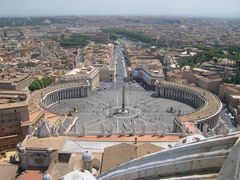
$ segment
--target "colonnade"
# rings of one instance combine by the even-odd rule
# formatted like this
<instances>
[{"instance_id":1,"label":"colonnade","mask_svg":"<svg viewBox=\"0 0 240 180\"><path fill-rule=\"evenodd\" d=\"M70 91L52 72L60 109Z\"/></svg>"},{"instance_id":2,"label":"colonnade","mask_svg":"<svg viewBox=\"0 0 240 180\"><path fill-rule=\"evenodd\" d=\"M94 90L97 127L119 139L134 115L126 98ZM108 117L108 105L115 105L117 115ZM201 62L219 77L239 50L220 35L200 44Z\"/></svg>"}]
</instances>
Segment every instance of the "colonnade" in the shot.
<instances>
[{"instance_id":1,"label":"colonnade","mask_svg":"<svg viewBox=\"0 0 240 180\"><path fill-rule=\"evenodd\" d=\"M41 102L42 106L47 107L48 107L55 103L65 99L69 99L78 98L87 97L89 92L89 88L87 87L73 87L69 88L56 90L47 94L42 98Z\"/></svg>"},{"instance_id":2,"label":"colonnade","mask_svg":"<svg viewBox=\"0 0 240 180\"><path fill-rule=\"evenodd\" d=\"M195 125L199 130L204 131L204 124L208 125L206 126L212 129L213 128L217 125L219 119L219 115L218 114L212 117L207 118L205 121L200 121L195 123ZM174 121L173 132L176 133L181 133L182 131L182 123L178 120L177 116Z\"/></svg>"},{"instance_id":3,"label":"colonnade","mask_svg":"<svg viewBox=\"0 0 240 180\"><path fill-rule=\"evenodd\" d=\"M191 89L184 89L176 87L166 86L158 86L156 89L157 96L161 97L175 100L188 104L194 108L197 109L205 105L205 99L195 92L191 91Z\"/></svg>"},{"instance_id":4,"label":"colonnade","mask_svg":"<svg viewBox=\"0 0 240 180\"><path fill-rule=\"evenodd\" d=\"M206 118L205 122L204 120L202 121L197 122L196 125L198 128L199 129L202 131L203 131L204 124L207 124L208 127L212 129L213 128L217 125L219 118L219 114L216 114L215 116L207 118Z\"/></svg>"},{"instance_id":5,"label":"colonnade","mask_svg":"<svg viewBox=\"0 0 240 180\"><path fill-rule=\"evenodd\" d=\"M200 130L203 131L204 127L204 123L205 125L206 123L209 128L213 128L217 125L219 118L219 114L222 106L221 102L219 102L219 106L216 110L212 109L214 110L209 114L205 115L205 116L201 114L201 110L204 108L210 108L212 107L208 107L208 100L207 100L205 92L201 92L196 88L189 87L184 85L180 85L175 83L171 83L163 82L165 83L161 83L157 84L156 88L156 92L155 92L158 97L166 98L176 100L187 104L191 106L195 109L195 111L187 114L178 114L175 119L174 124L174 132L177 133L182 131L182 123L180 119L184 119L185 121L189 121L194 122L195 126ZM200 118L196 119L191 119L191 116L187 116L192 114L194 113L196 114L198 113ZM216 101L220 101L216 96Z\"/></svg>"}]
</instances>

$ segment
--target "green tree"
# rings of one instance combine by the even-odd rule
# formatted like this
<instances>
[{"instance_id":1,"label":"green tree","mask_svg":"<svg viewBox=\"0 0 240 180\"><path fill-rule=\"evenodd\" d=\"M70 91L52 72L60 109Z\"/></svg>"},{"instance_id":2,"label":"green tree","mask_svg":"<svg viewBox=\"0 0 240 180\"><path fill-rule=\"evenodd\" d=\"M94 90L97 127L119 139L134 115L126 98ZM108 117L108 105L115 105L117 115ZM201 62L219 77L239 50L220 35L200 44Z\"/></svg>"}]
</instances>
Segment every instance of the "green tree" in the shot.
<instances>
[{"instance_id":1,"label":"green tree","mask_svg":"<svg viewBox=\"0 0 240 180\"><path fill-rule=\"evenodd\" d=\"M46 77L42 77L41 79L36 79L30 84L28 88L31 92L37 90L44 88L48 86L54 82L54 79L48 76L44 76Z\"/></svg>"},{"instance_id":2,"label":"green tree","mask_svg":"<svg viewBox=\"0 0 240 180\"><path fill-rule=\"evenodd\" d=\"M60 41L59 42L61 46L66 47L73 47L78 46L83 47L86 43L87 38L84 36L80 34L76 34L74 35L73 35L68 38L64 39Z\"/></svg>"},{"instance_id":3,"label":"green tree","mask_svg":"<svg viewBox=\"0 0 240 180\"><path fill-rule=\"evenodd\" d=\"M152 37L148 35L143 32L137 31L129 31L125 29L118 29L115 28L111 29L103 29L102 31L106 33L110 33L109 34L111 38L111 34L122 35L132 40L134 40L141 41L145 43L149 43L153 41Z\"/></svg>"},{"instance_id":4,"label":"green tree","mask_svg":"<svg viewBox=\"0 0 240 180\"><path fill-rule=\"evenodd\" d=\"M117 41L117 34L114 32L110 32L109 35L110 39L115 41L116 39Z\"/></svg>"},{"instance_id":5,"label":"green tree","mask_svg":"<svg viewBox=\"0 0 240 180\"><path fill-rule=\"evenodd\" d=\"M39 84L40 89L43 88L44 88L44 84L42 79L37 79L37 83Z\"/></svg>"}]
</instances>

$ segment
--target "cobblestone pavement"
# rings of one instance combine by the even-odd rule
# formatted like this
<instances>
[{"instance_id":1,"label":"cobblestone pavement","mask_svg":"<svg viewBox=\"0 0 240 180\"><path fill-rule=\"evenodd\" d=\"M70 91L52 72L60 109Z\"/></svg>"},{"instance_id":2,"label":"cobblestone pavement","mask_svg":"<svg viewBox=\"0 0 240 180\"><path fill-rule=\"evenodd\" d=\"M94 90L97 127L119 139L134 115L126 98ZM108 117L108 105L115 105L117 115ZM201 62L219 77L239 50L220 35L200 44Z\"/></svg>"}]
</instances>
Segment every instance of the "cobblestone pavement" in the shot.
<instances>
[{"instance_id":1,"label":"cobblestone pavement","mask_svg":"<svg viewBox=\"0 0 240 180\"><path fill-rule=\"evenodd\" d=\"M71 111L76 110L76 115L78 118L75 131L81 132L83 127L86 133L100 133L104 131L111 134L132 133L144 133L142 134L154 133L157 131L171 132L172 130L174 117L175 113L169 113L171 106L176 113L179 109L182 112L189 112L193 110L193 108L183 103L172 100L161 98L156 98L153 96L154 91L147 91L138 83L126 85L126 106L129 111L129 114L119 115L115 115L116 111L121 108L122 100L122 92L120 87L113 83L105 83L100 86L104 88L103 90L92 93L89 97L85 98L66 100L64 100L52 106L50 109L68 114Z\"/></svg>"}]
</instances>

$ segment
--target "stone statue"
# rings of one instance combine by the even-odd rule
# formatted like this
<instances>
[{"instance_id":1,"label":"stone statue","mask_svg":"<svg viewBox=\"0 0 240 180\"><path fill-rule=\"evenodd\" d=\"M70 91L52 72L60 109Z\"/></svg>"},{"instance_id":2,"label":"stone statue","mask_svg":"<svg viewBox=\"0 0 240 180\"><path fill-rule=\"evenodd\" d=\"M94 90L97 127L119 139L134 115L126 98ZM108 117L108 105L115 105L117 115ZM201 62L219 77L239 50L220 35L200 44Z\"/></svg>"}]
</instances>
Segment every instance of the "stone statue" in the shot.
<instances>
[{"instance_id":1,"label":"stone statue","mask_svg":"<svg viewBox=\"0 0 240 180\"><path fill-rule=\"evenodd\" d=\"M33 135L35 136L39 136L39 127L35 127L33 131Z\"/></svg>"},{"instance_id":2,"label":"stone statue","mask_svg":"<svg viewBox=\"0 0 240 180\"><path fill-rule=\"evenodd\" d=\"M208 135L208 124L204 123L203 128L203 134L206 138Z\"/></svg>"},{"instance_id":3,"label":"stone statue","mask_svg":"<svg viewBox=\"0 0 240 180\"><path fill-rule=\"evenodd\" d=\"M86 127L85 126L83 122L81 124L81 135L84 136L85 136Z\"/></svg>"},{"instance_id":4,"label":"stone statue","mask_svg":"<svg viewBox=\"0 0 240 180\"><path fill-rule=\"evenodd\" d=\"M55 136L59 136L58 129L58 127L57 126L53 126L52 129L52 135Z\"/></svg>"},{"instance_id":5,"label":"stone statue","mask_svg":"<svg viewBox=\"0 0 240 180\"><path fill-rule=\"evenodd\" d=\"M109 130L109 134L107 135L112 136L113 130L113 124L111 122Z\"/></svg>"},{"instance_id":6,"label":"stone statue","mask_svg":"<svg viewBox=\"0 0 240 180\"><path fill-rule=\"evenodd\" d=\"M31 124L28 128L28 135L32 136L33 134L34 128Z\"/></svg>"},{"instance_id":7,"label":"stone statue","mask_svg":"<svg viewBox=\"0 0 240 180\"><path fill-rule=\"evenodd\" d=\"M142 123L141 130L141 135L143 135L144 137L145 133L146 127L145 123Z\"/></svg>"},{"instance_id":8,"label":"stone statue","mask_svg":"<svg viewBox=\"0 0 240 180\"><path fill-rule=\"evenodd\" d=\"M168 127L163 126L163 128L161 130L161 135L163 138L166 134L166 128Z\"/></svg>"},{"instance_id":9,"label":"stone statue","mask_svg":"<svg viewBox=\"0 0 240 180\"><path fill-rule=\"evenodd\" d=\"M208 136L215 136L216 135L214 129L210 129L208 133Z\"/></svg>"},{"instance_id":10,"label":"stone statue","mask_svg":"<svg viewBox=\"0 0 240 180\"><path fill-rule=\"evenodd\" d=\"M185 126L183 124L182 131L182 135L183 137L187 136L187 130Z\"/></svg>"},{"instance_id":11,"label":"stone statue","mask_svg":"<svg viewBox=\"0 0 240 180\"><path fill-rule=\"evenodd\" d=\"M51 136L51 131L48 124L47 119L45 117L41 120L40 125L38 131L38 137L47 137Z\"/></svg>"},{"instance_id":12,"label":"stone statue","mask_svg":"<svg viewBox=\"0 0 240 180\"><path fill-rule=\"evenodd\" d=\"M178 112L177 116L180 116L181 114L181 110L178 110Z\"/></svg>"},{"instance_id":13,"label":"stone statue","mask_svg":"<svg viewBox=\"0 0 240 180\"><path fill-rule=\"evenodd\" d=\"M136 122L132 121L131 126L132 130L132 134L135 135L136 127L135 128L135 123Z\"/></svg>"},{"instance_id":14,"label":"stone statue","mask_svg":"<svg viewBox=\"0 0 240 180\"><path fill-rule=\"evenodd\" d=\"M105 125L102 123L100 126L101 136L105 136Z\"/></svg>"},{"instance_id":15,"label":"stone statue","mask_svg":"<svg viewBox=\"0 0 240 180\"><path fill-rule=\"evenodd\" d=\"M77 122L76 121L73 128L75 128L73 130L75 134L78 134Z\"/></svg>"},{"instance_id":16,"label":"stone statue","mask_svg":"<svg viewBox=\"0 0 240 180\"><path fill-rule=\"evenodd\" d=\"M159 125L156 123L155 122L154 129L154 134L155 136L159 135Z\"/></svg>"},{"instance_id":17,"label":"stone statue","mask_svg":"<svg viewBox=\"0 0 240 180\"><path fill-rule=\"evenodd\" d=\"M215 130L217 135L219 135L224 134L224 135L228 133L229 131L225 124L221 122L216 126Z\"/></svg>"},{"instance_id":18,"label":"stone statue","mask_svg":"<svg viewBox=\"0 0 240 180\"><path fill-rule=\"evenodd\" d=\"M62 122L61 122L58 127L59 130L58 131L60 135L64 135L65 134L65 130L66 130Z\"/></svg>"},{"instance_id":19,"label":"stone statue","mask_svg":"<svg viewBox=\"0 0 240 180\"><path fill-rule=\"evenodd\" d=\"M122 135L125 136L126 132L125 133L125 129L126 128L122 127Z\"/></svg>"}]
</instances>

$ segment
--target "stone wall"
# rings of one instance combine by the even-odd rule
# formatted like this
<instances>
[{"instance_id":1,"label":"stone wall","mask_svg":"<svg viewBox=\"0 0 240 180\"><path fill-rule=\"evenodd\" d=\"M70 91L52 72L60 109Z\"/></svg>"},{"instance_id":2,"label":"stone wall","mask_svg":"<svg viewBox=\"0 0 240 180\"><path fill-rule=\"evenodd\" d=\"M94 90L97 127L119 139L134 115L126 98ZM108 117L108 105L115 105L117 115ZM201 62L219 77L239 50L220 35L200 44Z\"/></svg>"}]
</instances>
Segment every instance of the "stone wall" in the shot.
<instances>
[{"instance_id":1,"label":"stone wall","mask_svg":"<svg viewBox=\"0 0 240 180\"><path fill-rule=\"evenodd\" d=\"M24 122L29 120L29 116L28 107L26 104L25 106L4 108L5 109L0 109L0 126L1 124L0 131L0 137L5 136L20 134L22 133L21 122Z\"/></svg>"},{"instance_id":2,"label":"stone wall","mask_svg":"<svg viewBox=\"0 0 240 180\"><path fill-rule=\"evenodd\" d=\"M41 148L43 149L35 148L26 148L18 145L18 152L20 163L20 165L23 170L26 169L47 169L51 162L51 161L55 159L56 150L54 150L51 148Z\"/></svg>"}]
</instances>

